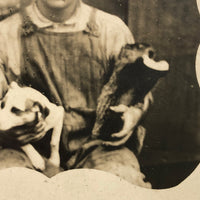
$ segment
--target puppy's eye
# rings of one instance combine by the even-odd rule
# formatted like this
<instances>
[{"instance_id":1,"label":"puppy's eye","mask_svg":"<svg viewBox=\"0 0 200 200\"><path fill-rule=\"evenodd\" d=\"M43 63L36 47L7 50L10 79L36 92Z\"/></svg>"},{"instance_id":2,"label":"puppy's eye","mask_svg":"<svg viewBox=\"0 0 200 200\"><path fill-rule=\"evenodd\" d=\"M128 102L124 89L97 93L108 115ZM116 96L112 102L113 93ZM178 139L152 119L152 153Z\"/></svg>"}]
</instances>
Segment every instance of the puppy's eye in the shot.
<instances>
[{"instance_id":1,"label":"puppy's eye","mask_svg":"<svg viewBox=\"0 0 200 200\"><path fill-rule=\"evenodd\" d=\"M1 108L2 110L5 106L5 102L3 100L1 103Z\"/></svg>"},{"instance_id":2,"label":"puppy's eye","mask_svg":"<svg viewBox=\"0 0 200 200\"><path fill-rule=\"evenodd\" d=\"M21 110L15 107L12 107L11 110L11 112L17 114L21 113Z\"/></svg>"}]
</instances>

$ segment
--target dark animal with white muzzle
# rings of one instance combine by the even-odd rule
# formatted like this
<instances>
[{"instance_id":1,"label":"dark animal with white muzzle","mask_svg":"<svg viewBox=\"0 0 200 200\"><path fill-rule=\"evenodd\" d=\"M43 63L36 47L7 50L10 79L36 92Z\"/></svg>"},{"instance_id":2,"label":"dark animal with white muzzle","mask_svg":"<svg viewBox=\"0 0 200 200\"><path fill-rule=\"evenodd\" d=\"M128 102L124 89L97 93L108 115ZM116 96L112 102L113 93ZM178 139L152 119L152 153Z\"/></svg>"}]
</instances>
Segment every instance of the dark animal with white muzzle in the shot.
<instances>
[{"instance_id":1,"label":"dark animal with white muzzle","mask_svg":"<svg viewBox=\"0 0 200 200\"><path fill-rule=\"evenodd\" d=\"M150 45L141 43L137 43L135 44L128 44L123 47L120 54L118 59L115 64L113 71L108 81L104 86L100 95L98 99L98 103L96 111L96 118L94 126L92 131L92 135L88 142L86 142L80 150L78 154L79 160L82 156L89 148L103 144L106 145L105 141L113 141L111 134L113 133L112 126L116 126L120 124L119 120L119 116L116 122L116 113L112 112L110 108L114 106L120 105L128 108L128 106L139 106L142 101L149 91L154 87L157 82L161 77L165 76L169 69L169 66L167 62L163 60L161 61L154 61L155 51ZM126 128L130 127L129 124L132 123L130 120L126 120L124 124L121 123L121 128L125 132L127 132ZM122 134L120 143L124 144L123 140L125 141L127 140L126 136ZM137 121L135 125L138 125L139 121Z\"/></svg>"},{"instance_id":2,"label":"dark animal with white muzzle","mask_svg":"<svg viewBox=\"0 0 200 200\"><path fill-rule=\"evenodd\" d=\"M92 133L93 133L93 137L97 137L101 135L101 130L103 127L107 117L110 106L113 106L122 104L126 106L135 105L139 102L142 101L146 94L151 90L158 80L161 77L165 75L169 68L167 61L162 61L156 62L154 59L155 54L154 49L150 46L146 44L140 43L135 44L128 44L122 49L111 76L109 80L102 90L101 94L98 99L98 104L96 112L96 119L94 127Z\"/></svg>"}]
</instances>

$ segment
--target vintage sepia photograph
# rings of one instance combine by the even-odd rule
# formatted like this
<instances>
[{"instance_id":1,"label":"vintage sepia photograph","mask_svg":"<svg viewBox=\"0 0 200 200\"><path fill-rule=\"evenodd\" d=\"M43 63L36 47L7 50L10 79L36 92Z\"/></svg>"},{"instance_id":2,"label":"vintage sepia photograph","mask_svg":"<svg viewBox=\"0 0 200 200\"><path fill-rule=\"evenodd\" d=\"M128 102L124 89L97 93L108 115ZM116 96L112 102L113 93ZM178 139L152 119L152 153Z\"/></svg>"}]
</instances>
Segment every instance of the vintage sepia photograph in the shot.
<instances>
[{"instance_id":1,"label":"vintage sepia photograph","mask_svg":"<svg viewBox=\"0 0 200 200\"><path fill-rule=\"evenodd\" d=\"M0 199L35 199L35 194L42 199L63 199L65 194L67 198L76 199L108 199L101 196L96 197L95 193L103 194L105 189L109 194L110 199L130 199L132 193L126 191L141 191L140 195L134 199L143 200L142 191L148 192L161 191L181 185L199 165L200 157L200 49L197 53L200 43L199 31L200 27L200 14L198 10L198 1L193 0L41 0L0 0L0 184ZM28 197L14 189L15 185L22 188L32 188ZM94 198L84 196L82 192L86 185ZM40 196L39 188L40 182L45 189L45 196ZM122 198L119 194L112 196L114 191L127 194Z\"/></svg>"}]
</instances>

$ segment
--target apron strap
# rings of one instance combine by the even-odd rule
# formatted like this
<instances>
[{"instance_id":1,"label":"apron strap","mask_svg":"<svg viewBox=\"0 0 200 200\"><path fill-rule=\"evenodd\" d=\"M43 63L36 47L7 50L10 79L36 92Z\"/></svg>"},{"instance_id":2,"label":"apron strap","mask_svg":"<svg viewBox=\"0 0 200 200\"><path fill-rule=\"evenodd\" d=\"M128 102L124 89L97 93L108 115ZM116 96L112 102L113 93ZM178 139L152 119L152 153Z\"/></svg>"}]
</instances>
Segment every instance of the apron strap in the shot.
<instances>
[{"instance_id":1,"label":"apron strap","mask_svg":"<svg viewBox=\"0 0 200 200\"><path fill-rule=\"evenodd\" d=\"M100 35L99 27L98 26L96 22L96 15L97 9L93 7L92 8L89 19L89 21L88 21L86 29L83 31L86 32L96 37L99 37Z\"/></svg>"},{"instance_id":2,"label":"apron strap","mask_svg":"<svg viewBox=\"0 0 200 200\"><path fill-rule=\"evenodd\" d=\"M38 30L38 28L32 21L28 15L27 16L26 9L24 8L20 11L21 13L22 20L21 35L26 37L27 36L31 35ZM96 37L99 37L100 35L99 27L98 26L96 22L96 15L97 9L93 7L90 14L89 20L85 29L84 32L86 32Z\"/></svg>"},{"instance_id":3,"label":"apron strap","mask_svg":"<svg viewBox=\"0 0 200 200\"><path fill-rule=\"evenodd\" d=\"M21 36L26 37L30 35L31 35L38 30L38 28L32 21L29 16L28 16L25 8L23 8L23 10L22 8L20 12L21 14L22 21L21 32Z\"/></svg>"}]
</instances>

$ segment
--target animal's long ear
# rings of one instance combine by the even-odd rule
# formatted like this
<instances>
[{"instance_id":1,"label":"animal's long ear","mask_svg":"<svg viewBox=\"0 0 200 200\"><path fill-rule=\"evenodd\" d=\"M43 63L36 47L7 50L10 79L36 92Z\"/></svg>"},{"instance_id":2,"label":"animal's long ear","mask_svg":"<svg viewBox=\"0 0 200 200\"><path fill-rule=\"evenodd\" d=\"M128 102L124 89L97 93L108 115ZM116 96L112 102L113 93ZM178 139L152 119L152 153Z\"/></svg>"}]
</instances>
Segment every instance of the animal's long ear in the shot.
<instances>
[{"instance_id":1,"label":"animal's long ear","mask_svg":"<svg viewBox=\"0 0 200 200\"><path fill-rule=\"evenodd\" d=\"M50 111L49 110L46 106L44 106L39 102L34 102L33 105L34 108L38 108L39 110L40 113L41 111L42 116L44 119L48 116Z\"/></svg>"},{"instance_id":2,"label":"animal's long ear","mask_svg":"<svg viewBox=\"0 0 200 200\"><path fill-rule=\"evenodd\" d=\"M10 83L10 88L15 89L15 88L19 88L19 84L18 86L17 82L14 82L14 81Z\"/></svg>"}]
</instances>

